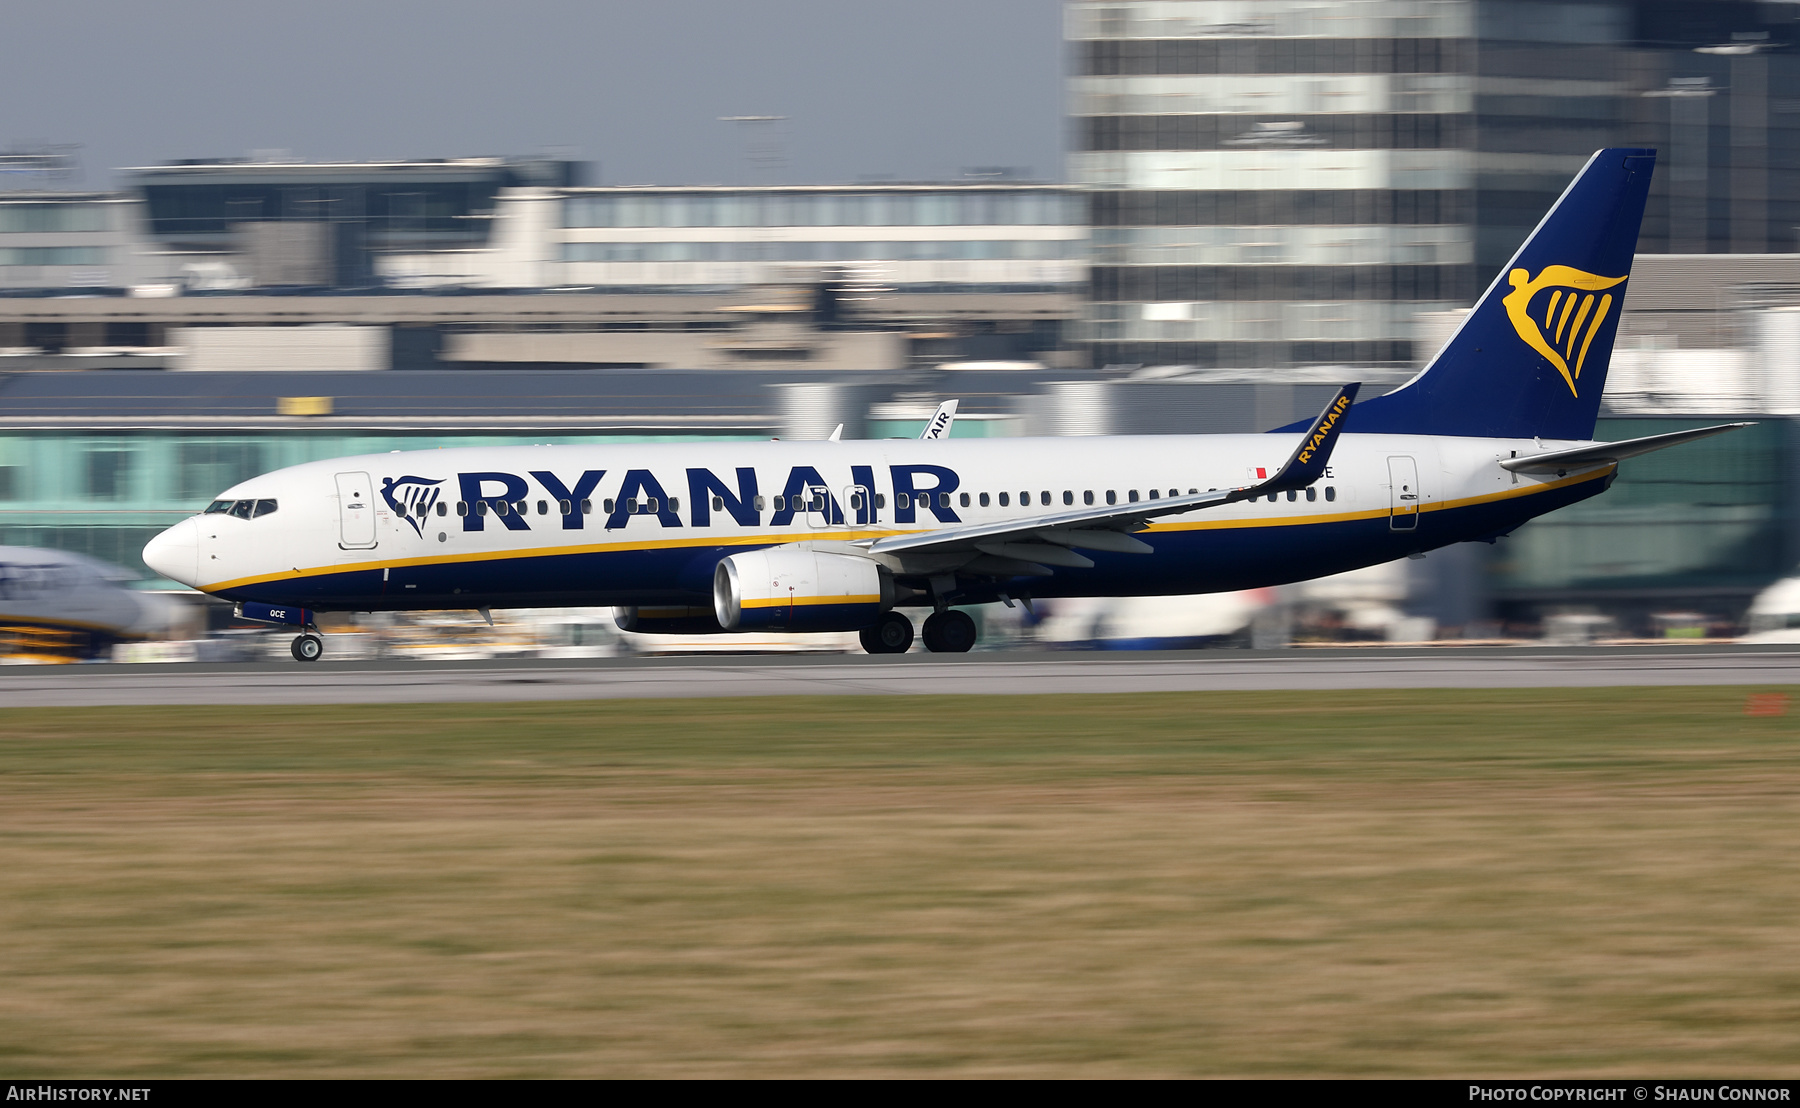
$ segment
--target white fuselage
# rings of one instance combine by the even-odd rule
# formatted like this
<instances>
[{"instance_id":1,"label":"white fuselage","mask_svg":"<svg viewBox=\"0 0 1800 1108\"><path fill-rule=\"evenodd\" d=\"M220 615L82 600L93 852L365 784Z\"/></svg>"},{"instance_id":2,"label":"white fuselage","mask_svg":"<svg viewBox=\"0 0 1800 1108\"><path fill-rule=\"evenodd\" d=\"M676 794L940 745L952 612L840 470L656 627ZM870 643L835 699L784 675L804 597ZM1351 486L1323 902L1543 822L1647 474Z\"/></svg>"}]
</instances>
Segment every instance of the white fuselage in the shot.
<instances>
[{"instance_id":1,"label":"white fuselage","mask_svg":"<svg viewBox=\"0 0 1800 1108\"><path fill-rule=\"evenodd\" d=\"M904 440L462 448L347 457L276 470L220 492L220 502L274 502L274 507L200 514L155 540L145 554L163 574L226 598L332 609L410 609L695 602L708 588L712 563L734 551L801 542L847 543L971 523L1020 520L1082 507L1253 485L1282 465L1300 438L1295 434L915 441ZM1535 515L1602 490L1614 467L1596 464L1562 475L1511 474L1499 461L1580 443L1427 436L1344 434L1324 477L1306 491L1163 517L1136 534L1156 552L1099 556L1095 566L1005 586L1007 591L1047 596L1205 592L1309 578L1506 531Z\"/></svg>"}]
</instances>

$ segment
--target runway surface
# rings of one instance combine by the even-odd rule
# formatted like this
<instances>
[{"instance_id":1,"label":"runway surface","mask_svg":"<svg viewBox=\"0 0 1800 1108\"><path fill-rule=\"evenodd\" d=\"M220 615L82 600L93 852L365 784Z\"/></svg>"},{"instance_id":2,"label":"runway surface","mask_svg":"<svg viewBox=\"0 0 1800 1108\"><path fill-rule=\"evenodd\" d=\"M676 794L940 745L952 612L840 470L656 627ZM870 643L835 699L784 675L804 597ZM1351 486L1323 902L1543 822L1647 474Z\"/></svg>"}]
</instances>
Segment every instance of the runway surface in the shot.
<instances>
[{"instance_id":1,"label":"runway surface","mask_svg":"<svg viewBox=\"0 0 1800 1108\"><path fill-rule=\"evenodd\" d=\"M1800 647L1649 647L1587 649L1485 648L1169 652L1163 653L979 653L961 656L746 656L444 663L388 662L97 665L0 667L0 708L98 705L251 705L427 703L729 696L1116 693L1213 690L1268 691L1319 689L1481 688L1800 684Z\"/></svg>"}]
</instances>

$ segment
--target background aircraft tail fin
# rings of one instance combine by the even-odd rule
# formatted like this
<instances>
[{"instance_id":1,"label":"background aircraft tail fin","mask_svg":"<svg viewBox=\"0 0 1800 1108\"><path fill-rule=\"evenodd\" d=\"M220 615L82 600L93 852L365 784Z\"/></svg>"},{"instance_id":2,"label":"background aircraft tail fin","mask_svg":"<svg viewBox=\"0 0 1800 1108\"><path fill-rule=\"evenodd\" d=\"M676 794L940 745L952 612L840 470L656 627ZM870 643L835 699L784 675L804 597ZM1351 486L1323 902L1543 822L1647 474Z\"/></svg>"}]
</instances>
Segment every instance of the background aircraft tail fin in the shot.
<instances>
[{"instance_id":1,"label":"background aircraft tail fin","mask_svg":"<svg viewBox=\"0 0 1800 1108\"><path fill-rule=\"evenodd\" d=\"M1610 148L1595 153L1476 304L1468 318L1420 374L1399 389L1357 405L1346 421L1351 432L1583 440L1592 438L1656 156L1654 149ZM1304 430L1299 423L1281 430Z\"/></svg>"}]
</instances>

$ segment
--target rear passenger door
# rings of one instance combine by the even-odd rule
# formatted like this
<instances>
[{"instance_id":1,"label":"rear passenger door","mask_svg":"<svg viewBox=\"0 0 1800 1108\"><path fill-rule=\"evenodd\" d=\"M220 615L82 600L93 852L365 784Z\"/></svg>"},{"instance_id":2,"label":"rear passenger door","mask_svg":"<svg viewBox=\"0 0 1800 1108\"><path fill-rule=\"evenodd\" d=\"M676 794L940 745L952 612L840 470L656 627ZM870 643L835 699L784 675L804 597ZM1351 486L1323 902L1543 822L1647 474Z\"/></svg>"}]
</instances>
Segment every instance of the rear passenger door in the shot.
<instances>
[{"instance_id":1,"label":"rear passenger door","mask_svg":"<svg viewBox=\"0 0 1800 1108\"><path fill-rule=\"evenodd\" d=\"M1410 456L1389 456L1388 461L1390 476L1390 531L1413 531L1417 529L1419 512L1422 501L1418 467L1414 458Z\"/></svg>"}]
</instances>

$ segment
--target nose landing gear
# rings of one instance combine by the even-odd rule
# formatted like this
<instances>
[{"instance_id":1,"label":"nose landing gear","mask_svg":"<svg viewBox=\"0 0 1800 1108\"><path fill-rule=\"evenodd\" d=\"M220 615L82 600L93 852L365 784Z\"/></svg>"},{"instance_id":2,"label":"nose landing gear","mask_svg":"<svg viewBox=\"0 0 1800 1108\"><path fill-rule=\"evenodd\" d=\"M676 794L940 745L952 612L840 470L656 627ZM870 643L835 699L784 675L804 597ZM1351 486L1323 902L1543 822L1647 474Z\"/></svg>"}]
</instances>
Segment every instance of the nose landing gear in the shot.
<instances>
[{"instance_id":1,"label":"nose landing gear","mask_svg":"<svg viewBox=\"0 0 1800 1108\"><path fill-rule=\"evenodd\" d=\"M323 647L322 638L316 634L309 632L296 637L291 643L291 652L295 660L305 662L313 662L319 660L323 653Z\"/></svg>"}]
</instances>

